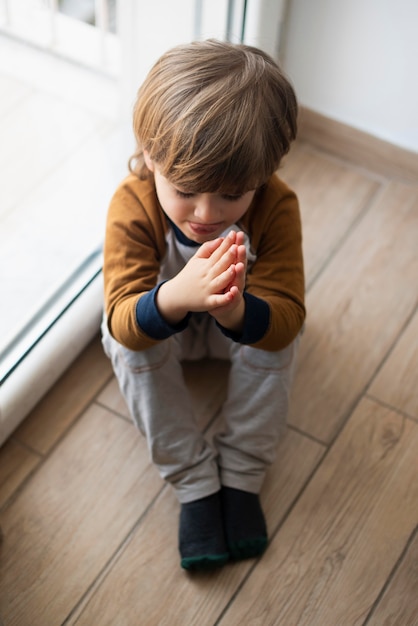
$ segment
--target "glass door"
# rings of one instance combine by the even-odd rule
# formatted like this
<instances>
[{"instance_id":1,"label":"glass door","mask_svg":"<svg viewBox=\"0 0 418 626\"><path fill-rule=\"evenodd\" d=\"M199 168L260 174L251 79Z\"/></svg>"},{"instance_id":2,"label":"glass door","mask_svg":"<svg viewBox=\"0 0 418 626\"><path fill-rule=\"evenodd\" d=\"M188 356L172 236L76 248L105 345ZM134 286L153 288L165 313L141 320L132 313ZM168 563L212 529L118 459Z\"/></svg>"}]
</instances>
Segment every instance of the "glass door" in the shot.
<instances>
[{"instance_id":1,"label":"glass door","mask_svg":"<svg viewBox=\"0 0 418 626\"><path fill-rule=\"evenodd\" d=\"M0 5L0 234L0 444L98 330L101 314L101 253L106 209L114 189L125 173L130 146L121 111L120 66L120 44L116 27L116 5L114 1L3 0Z\"/></svg>"}]
</instances>

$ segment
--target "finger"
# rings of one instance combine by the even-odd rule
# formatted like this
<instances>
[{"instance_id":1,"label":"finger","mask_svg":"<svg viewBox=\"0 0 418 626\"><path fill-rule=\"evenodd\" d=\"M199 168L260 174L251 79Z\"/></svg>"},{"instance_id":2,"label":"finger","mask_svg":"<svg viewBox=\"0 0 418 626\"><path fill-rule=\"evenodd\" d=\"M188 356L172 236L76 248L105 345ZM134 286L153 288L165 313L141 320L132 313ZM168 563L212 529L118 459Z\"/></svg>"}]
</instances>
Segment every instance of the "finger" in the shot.
<instances>
[{"instance_id":1,"label":"finger","mask_svg":"<svg viewBox=\"0 0 418 626\"><path fill-rule=\"evenodd\" d=\"M244 277L245 275L245 264L241 262L240 262L236 264L235 265L235 274L239 276L240 277Z\"/></svg>"},{"instance_id":2,"label":"finger","mask_svg":"<svg viewBox=\"0 0 418 626\"><path fill-rule=\"evenodd\" d=\"M229 289L233 286L237 288L241 294L243 293L245 286L245 265L242 263L237 263L235 266L234 279L228 287Z\"/></svg>"},{"instance_id":3,"label":"finger","mask_svg":"<svg viewBox=\"0 0 418 626\"><path fill-rule=\"evenodd\" d=\"M234 243L230 248L226 250L222 256L214 264L212 268L211 272L214 277L219 275L230 267L231 265L236 263L237 259L237 247Z\"/></svg>"},{"instance_id":4,"label":"finger","mask_svg":"<svg viewBox=\"0 0 418 626\"><path fill-rule=\"evenodd\" d=\"M216 239L208 241L202 244L195 254L196 257L201 258L208 258L214 253L216 249L220 247L223 242L223 238L216 238Z\"/></svg>"},{"instance_id":5,"label":"finger","mask_svg":"<svg viewBox=\"0 0 418 626\"><path fill-rule=\"evenodd\" d=\"M216 249L212 255L213 257L213 261L216 262L221 259L221 258L230 247L235 244L236 235L235 231L230 231L226 237L223 240L220 246Z\"/></svg>"},{"instance_id":6,"label":"finger","mask_svg":"<svg viewBox=\"0 0 418 626\"><path fill-rule=\"evenodd\" d=\"M234 298L234 294L229 291L219 294L214 294L210 297L207 310L210 311L218 308L223 307L230 303Z\"/></svg>"},{"instance_id":7,"label":"finger","mask_svg":"<svg viewBox=\"0 0 418 626\"><path fill-rule=\"evenodd\" d=\"M229 292L232 296L231 301L239 296L240 292L238 288L237 287L233 285L229 291Z\"/></svg>"},{"instance_id":8,"label":"finger","mask_svg":"<svg viewBox=\"0 0 418 626\"><path fill-rule=\"evenodd\" d=\"M235 278L235 264L230 264L222 273L218 274L212 282L213 293L223 293L228 290L231 285L234 284Z\"/></svg>"},{"instance_id":9,"label":"finger","mask_svg":"<svg viewBox=\"0 0 418 626\"><path fill-rule=\"evenodd\" d=\"M240 262L242 262L245 266L247 259L247 254L246 247L243 245L238 245L237 248L237 263Z\"/></svg>"},{"instance_id":10,"label":"finger","mask_svg":"<svg viewBox=\"0 0 418 626\"><path fill-rule=\"evenodd\" d=\"M236 241L237 245L243 245L245 240L245 236L243 232L244 231L239 231L237 232L236 233Z\"/></svg>"},{"instance_id":11,"label":"finger","mask_svg":"<svg viewBox=\"0 0 418 626\"><path fill-rule=\"evenodd\" d=\"M245 264L240 262L235 265L235 279L234 283L238 288L241 293L244 291L245 285L246 273L246 269Z\"/></svg>"}]
</instances>

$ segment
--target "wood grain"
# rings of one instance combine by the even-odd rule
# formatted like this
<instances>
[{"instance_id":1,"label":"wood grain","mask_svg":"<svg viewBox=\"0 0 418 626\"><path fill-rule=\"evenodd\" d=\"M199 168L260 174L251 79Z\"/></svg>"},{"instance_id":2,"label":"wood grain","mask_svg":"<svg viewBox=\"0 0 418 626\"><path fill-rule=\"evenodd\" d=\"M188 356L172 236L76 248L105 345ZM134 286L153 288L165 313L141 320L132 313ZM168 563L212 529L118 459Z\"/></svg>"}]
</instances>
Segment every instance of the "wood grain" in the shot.
<instances>
[{"instance_id":1,"label":"wood grain","mask_svg":"<svg viewBox=\"0 0 418 626\"><path fill-rule=\"evenodd\" d=\"M40 463L41 458L12 439L9 439L0 449L0 510L8 499L19 487L36 466Z\"/></svg>"},{"instance_id":2,"label":"wood grain","mask_svg":"<svg viewBox=\"0 0 418 626\"><path fill-rule=\"evenodd\" d=\"M418 388L417 383L418 361L418 313L416 313L403 333L394 350L391 354L369 389L370 394L380 400L418 419Z\"/></svg>"},{"instance_id":3,"label":"wood grain","mask_svg":"<svg viewBox=\"0 0 418 626\"><path fill-rule=\"evenodd\" d=\"M100 341L97 336L88 346L56 384L39 403L15 432L15 438L42 454L46 454L62 435L89 404L101 388L112 375L109 359L104 355Z\"/></svg>"},{"instance_id":4,"label":"wood grain","mask_svg":"<svg viewBox=\"0 0 418 626\"><path fill-rule=\"evenodd\" d=\"M307 145L297 142L292 148L278 173L298 195L302 217L306 281L308 287L333 252L337 249L347 232L362 212L366 210L370 202L382 185L366 173L349 167L345 164L337 161Z\"/></svg>"},{"instance_id":5,"label":"wood grain","mask_svg":"<svg viewBox=\"0 0 418 626\"><path fill-rule=\"evenodd\" d=\"M418 187L391 182L359 222L308 294L307 303L307 330L302 340L298 369L292 394L291 423L325 442L330 442L371 379L373 374L396 340L401 330L416 307L418 266Z\"/></svg>"},{"instance_id":6,"label":"wood grain","mask_svg":"<svg viewBox=\"0 0 418 626\"><path fill-rule=\"evenodd\" d=\"M229 565L219 572L190 576L180 569L177 545L177 522L179 507L171 491L167 490L161 496L138 529L129 546L112 566L110 571L76 622L78 626L95 624L108 625L155 624L173 626L213 624L250 569L254 562L250 561ZM268 525L271 533L276 528L322 456L321 446L291 431L286 434L279 449L278 459L269 473L262 494Z\"/></svg>"},{"instance_id":7,"label":"wood grain","mask_svg":"<svg viewBox=\"0 0 418 626\"><path fill-rule=\"evenodd\" d=\"M162 487L162 482L155 469L150 465L145 443L136 433L133 426L109 413L105 409L92 406L74 427L8 508L0 514L0 522L4 535L0 563L0 614L8 626L61 624L129 534Z\"/></svg>"},{"instance_id":8,"label":"wood grain","mask_svg":"<svg viewBox=\"0 0 418 626\"><path fill-rule=\"evenodd\" d=\"M367 622L367 626L416 626L418 622L418 533L415 531L412 541L409 546L407 552L378 605L371 615L371 619Z\"/></svg>"},{"instance_id":9,"label":"wood grain","mask_svg":"<svg viewBox=\"0 0 418 626\"><path fill-rule=\"evenodd\" d=\"M416 452L418 444L418 425L371 401L365 400L360 404L275 538L272 545L221 621L221 625L246 623L251 625L290 624L312 626L328 624L362 624L402 551L418 520L418 458Z\"/></svg>"}]
</instances>

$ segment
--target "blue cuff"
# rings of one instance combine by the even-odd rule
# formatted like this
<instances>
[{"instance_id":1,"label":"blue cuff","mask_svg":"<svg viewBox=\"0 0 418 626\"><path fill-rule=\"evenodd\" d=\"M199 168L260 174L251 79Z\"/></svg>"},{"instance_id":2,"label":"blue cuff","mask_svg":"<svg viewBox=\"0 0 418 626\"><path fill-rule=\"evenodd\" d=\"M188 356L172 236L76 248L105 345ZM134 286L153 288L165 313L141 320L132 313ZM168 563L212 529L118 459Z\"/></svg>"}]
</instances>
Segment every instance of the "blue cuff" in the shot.
<instances>
[{"instance_id":1,"label":"blue cuff","mask_svg":"<svg viewBox=\"0 0 418 626\"><path fill-rule=\"evenodd\" d=\"M139 326L147 335L153 339L158 340L166 339L175 334L184 330L188 325L191 314L189 313L182 321L175 325L170 325L161 315L156 304L156 295L162 283L161 283L153 289L142 296L138 301L136 307L136 319Z\"/></svg>"},{"instance_id":2,"label":"blue cuff","mask_svg":"<svg viewBox=\"0 0 418 626\"><path fill-rule=\"evenodd\" d=\"M254 344L263 338L269 328L270 320L270 308L267 302L251 294L244 292L245 307L244 326L242 333L235 333L230 331L219 324L217 324L223 334L236 342L243 344Z\"/></svg>"}]
</instances>

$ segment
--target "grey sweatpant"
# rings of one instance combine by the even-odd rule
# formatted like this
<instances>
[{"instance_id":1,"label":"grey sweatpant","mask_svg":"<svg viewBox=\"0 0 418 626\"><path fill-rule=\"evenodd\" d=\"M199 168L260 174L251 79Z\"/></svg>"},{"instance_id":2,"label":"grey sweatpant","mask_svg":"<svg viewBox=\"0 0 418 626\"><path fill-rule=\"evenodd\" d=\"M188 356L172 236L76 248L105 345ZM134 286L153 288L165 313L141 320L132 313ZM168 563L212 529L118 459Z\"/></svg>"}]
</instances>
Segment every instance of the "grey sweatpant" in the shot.
<instances>
[{"instance_id":1,"label":"grey sweatpant","mask_svg":"<svg viewBox=\"0 0 418 626\"><path fill-rule=\"evenodd\" d=\"M146 350L137 352L127 349L110 337L105 320L102 326L104 350L111 360L122 393L137 427L146 436L151 458L163 478L173 485L179 502L189 502L218 491L221 484L255 493L260 491L267 467L273 462L279 438L286 421L289 392L294 370L299 337L283 351L270 352L235 343L223 335L208 314L193 315L186 330ZM215 437L213 450L197 427L188 390L184 382L181 361L206 357L230 359L231 363L226 401L223 406L224 431Z\"/></svg>"}]
</instances>

